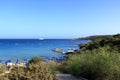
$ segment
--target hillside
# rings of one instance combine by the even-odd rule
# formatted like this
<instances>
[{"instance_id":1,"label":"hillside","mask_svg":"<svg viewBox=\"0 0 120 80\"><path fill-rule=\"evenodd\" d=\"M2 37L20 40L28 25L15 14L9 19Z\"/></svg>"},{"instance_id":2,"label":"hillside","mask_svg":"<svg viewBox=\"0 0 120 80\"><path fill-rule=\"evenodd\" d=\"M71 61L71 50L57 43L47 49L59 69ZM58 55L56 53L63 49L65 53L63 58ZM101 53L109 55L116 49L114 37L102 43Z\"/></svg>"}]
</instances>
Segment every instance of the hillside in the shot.
<instances>
[{"instance_id":1,"label":"hillside","mask_svg":"<svg viewBox=\"0 0 120 80\"><path fill-rule=\"evenodd\" d=\"M120 52L120 34L115 34L117 35L102 36L93 36L91 37L93 41L86 44L80 44L80 49L83 50L88 50L97 49L101 47L110 47L110 49L112 49L113 51L113 49ZM89 39L90 39L90 38L89 37Z\"/></svg>"},{"instance_id":2,"label":"hillside","mask_svg":"<svg viewBox=\"0 0 120 80\"><path fill-rule=\"evenodd\" d=\"M85 37L77 38L73 38L70 40L93 40L98 38L102 38L111 37L113 35L96 35L92 36Z\"/></svg>"}]
</instances>

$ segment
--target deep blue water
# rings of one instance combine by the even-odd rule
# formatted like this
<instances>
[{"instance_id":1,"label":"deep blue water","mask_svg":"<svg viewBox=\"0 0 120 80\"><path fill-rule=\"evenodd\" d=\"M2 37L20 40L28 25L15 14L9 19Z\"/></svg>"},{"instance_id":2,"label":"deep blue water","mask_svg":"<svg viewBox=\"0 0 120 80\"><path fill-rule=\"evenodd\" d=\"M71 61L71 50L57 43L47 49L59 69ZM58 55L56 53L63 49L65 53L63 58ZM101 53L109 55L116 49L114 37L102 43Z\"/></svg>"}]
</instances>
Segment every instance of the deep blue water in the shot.
<instances>
[{"instance_id":1,"label":"deep blue water","mask_svg":"<svg viewBox=\"0 0 120 80\"><path fill-rule=\"evenodd\" d=\"M86 43L90 41L86 40L76 40L60 39L47 39L43 40L33 39L0 39L0 60L9 60L7 59L13 60L20 59L18 60L29 59L35 56L39 56L47 58L58 57L62 56L62 54L59 54L52 51L52 49L57 48L59 48L66 51L67 49L74 48L78 48L78 44L82 43Z\"/></svg>"}]
</instances>

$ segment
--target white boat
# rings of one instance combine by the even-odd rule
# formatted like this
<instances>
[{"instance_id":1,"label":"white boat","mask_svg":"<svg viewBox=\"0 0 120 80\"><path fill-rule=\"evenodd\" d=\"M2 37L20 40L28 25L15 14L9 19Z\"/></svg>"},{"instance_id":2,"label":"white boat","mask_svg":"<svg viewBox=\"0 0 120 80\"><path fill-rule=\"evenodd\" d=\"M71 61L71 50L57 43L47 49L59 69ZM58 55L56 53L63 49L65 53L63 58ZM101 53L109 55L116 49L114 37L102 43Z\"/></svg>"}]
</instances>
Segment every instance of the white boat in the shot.
<instances>
[{"instance_id":1,"label":"white boat","mask_svg":"<svg viewBox=\"0 0 120 80\"><path fill-rule=\"evenodd\" d=\"M39 38L39 40L44 40L44 38Z\"/></svg>"}]
</instances>

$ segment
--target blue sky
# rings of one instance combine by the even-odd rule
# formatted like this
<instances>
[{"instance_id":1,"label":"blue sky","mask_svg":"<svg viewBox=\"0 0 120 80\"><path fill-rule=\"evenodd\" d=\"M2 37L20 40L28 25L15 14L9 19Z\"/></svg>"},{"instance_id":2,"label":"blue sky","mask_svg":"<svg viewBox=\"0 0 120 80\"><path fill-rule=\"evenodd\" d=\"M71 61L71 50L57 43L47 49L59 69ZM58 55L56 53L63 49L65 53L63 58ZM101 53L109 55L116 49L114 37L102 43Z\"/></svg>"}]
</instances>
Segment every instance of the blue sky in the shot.
<instances>
[{"instance_id":1,"label":"blue sky","mask_svg":"<svg viewBox=\"0 0 120 80\"><path fill-rule=\"evenodd\" d=\"M38 38L42 37L47 38L68 38L79 37L83 37L91 35L116 34L120 32L120 0L0 0L0 38Z\"/></svg>"}]
</instances>

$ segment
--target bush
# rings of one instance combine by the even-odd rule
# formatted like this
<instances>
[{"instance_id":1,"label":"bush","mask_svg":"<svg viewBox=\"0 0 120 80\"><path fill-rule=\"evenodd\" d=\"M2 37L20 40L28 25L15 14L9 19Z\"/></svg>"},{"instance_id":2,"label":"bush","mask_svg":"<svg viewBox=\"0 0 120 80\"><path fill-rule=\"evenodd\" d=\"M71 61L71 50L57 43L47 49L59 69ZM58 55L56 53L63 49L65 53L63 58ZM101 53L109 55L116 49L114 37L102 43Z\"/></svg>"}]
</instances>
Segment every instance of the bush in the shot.
<instances>
[{"instance_id":1,"label":"bush","mask_svg":"<svg viewBox=\"0 0 120 80\"><path fill-rule=\"evenodd\" d=\"M5 66L2 64L0 64L0 74L2 74L5 70Z\"/></svg>"},{"instance_id":2,"label":"bush","mask_svg":"<svg viewBox=\"0 0 120 80\"><path fill-rule=\"evenodd\" d=\"M46 64L53 74L55 74L55 72L57 68L57 63L53 61L48 61Z\"/></svg>"},{"instance_id":3,"label":"bush","mask_svg":"<svg viewBox=\"0 0 120 80\"><path fill-rule=\"evenodd\" d=\"M64 63L59 63L57 67L57 70L62 72L65 73L69 73L68 70L66 62L62 62Z\"/></svg>"},{"instance_id":4,"label":"bush","mask_svg":"<svg viewBox=\"0 0 120 80\"><path fill-rule=\"evenodd\" d=\"M39 57L34 57L30 60L29 60L28 64L34 63L38 63L43 61L43 59Z\"/></svg>"},{"instance_id":5,"label":"bush","mask_svg":"<svg viewBox=\"0 0 120 80\"><path fill-rule=\"evenodd\" d=\"M70 73L76 76L81 76L89 79L90 80L120 80L120 54L111 52L109 51L107 51L107 49L102 48L100 49L90 51L88 50L81 52L83 54L80 54L70 55L66 63L67 64L67 68Z\"/></svg>"},{"instance_id":6,"label":"bush","mask_svg":"<svg viewBox=\"0 0 120 80\"><path fill-rule=\"evenodd\" d=\"M35 57L33 58L29 61L29 63L27 67L21 67L15 66L12 68L10 73L9 74L5 74L5 75L0 77L0 80L56 80L55 76L52 70L54 69L52 66L52 62L50 67L50 62L48 67L48 63L44 63L41 58L37 57Z\"/></svg>"},{"instance_id":7,"label":"bush","mask_svg":"<svg viewBox=\"0 0 120 80\"><path fill-rule=\"evenodd\" d=\"M50 70L46 65L45 63L38 63L36 64L33 63L29 64L30 65L26 68L20 67L14 67L11 72L8 76L9 79L12 80L55 80L55 77Z\"/></svg>"}]
</instances>

